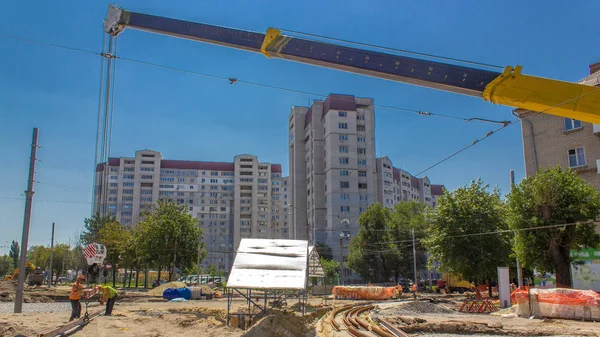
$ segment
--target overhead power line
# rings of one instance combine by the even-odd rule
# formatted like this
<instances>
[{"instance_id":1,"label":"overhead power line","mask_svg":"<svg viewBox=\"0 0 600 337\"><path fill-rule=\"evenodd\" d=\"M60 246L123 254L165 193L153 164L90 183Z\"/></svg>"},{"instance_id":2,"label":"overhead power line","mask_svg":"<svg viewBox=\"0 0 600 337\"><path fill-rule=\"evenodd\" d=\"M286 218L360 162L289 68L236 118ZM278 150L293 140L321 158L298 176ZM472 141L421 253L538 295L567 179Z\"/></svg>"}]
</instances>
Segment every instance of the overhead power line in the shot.
<instances>
[{"instance_id":1,"label":"overhead power line","mask_svg":"<svg viewBox=\"0 0 600 337\"><path fill-rule=\"evenodd\" d=\"M300 90L267 84L229 77L199 72L150 62L126 57L115 56L115 58L125 61L163 69L167 70L174 71L215 79L227 81L231 84L240 83L253 86L295 93L322 98L326 98L327 95ZM498 123L509 123L506 121L495 121L479 118L473 118L461 117L443 114L434 113L426 111L405 108L386 105L375 104L374 107L384 109L407 112L426 117L435 117L444 118L469 122ZM0 34L0 37L4 37L27 42L74 51L81 52L103 57L102 53L45 42L6 34Z\"/></svg>"}]
</instances>

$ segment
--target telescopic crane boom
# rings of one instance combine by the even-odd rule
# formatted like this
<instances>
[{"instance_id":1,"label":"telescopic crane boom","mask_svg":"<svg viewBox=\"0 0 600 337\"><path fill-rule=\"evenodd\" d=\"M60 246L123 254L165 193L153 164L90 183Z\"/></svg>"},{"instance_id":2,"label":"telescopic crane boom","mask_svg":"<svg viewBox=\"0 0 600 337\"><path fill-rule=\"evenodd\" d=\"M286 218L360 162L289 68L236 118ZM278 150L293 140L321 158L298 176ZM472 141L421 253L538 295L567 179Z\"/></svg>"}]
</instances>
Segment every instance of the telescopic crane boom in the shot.
<instances>
[{"instance_id":1,"label":"telescopic crane boom","mask_svg":"<svg viewBox=\"0 0 600 337\"><path fill-rule=\"evenodd\" d=\"M254 52L261 53L270 58L278 58L380 78L478 97L490 102L600 124L600 89L590 86L521 74L522 66L506 66L503 72L497 72L476 68L397 55L304 39L283 35L279 29L269 28L265 34L127 11L110 5L104 24L105 32L115 37L127 28L140 30Z\"/></svg>"}]
</instances>

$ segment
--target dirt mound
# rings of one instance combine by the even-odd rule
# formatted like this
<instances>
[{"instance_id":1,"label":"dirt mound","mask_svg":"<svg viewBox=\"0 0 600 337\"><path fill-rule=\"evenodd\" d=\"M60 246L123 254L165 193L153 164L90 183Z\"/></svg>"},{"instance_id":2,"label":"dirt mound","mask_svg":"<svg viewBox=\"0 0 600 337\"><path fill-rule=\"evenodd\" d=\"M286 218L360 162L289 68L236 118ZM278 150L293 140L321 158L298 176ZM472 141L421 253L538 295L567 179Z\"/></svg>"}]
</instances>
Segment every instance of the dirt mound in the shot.
<instances>
[{"instance_id":1,"label":"dirt mound","mask_svg":"<svg viewBox=\"0 0 600 337\"><path fill-rule=\"evenodd\" d=\"M279 337L305 337L308 332L304 329L301 317L290 313L277 313L272 315L264 317L254 325L242 336L245 337L262 337L266 336Z\"/></svg>"},{"instance_id":2,"label":"dirt mound","mask_svg":"<svg viewBox=\"0 0 600 337\"><path fill-rule=\"evenodd\" d=\"M0 280L0 293L7 292L12 293L14 294L15 292L16 294L17 284L16 280Z\"/></svg>"},{"instance_id":3,"label":"dirt mound","mask_svg":"<svg viewBox=\"0 0 600 337\"><path fill-rule=\"evenodd\" d=\"M164 284L153 289L149 291L148 292L149 295L154 296L162 296L164 291L169 288L185 288L186 286L187 285L183 282L171 282Z\"/></svg>"},{"instance_id":4,"label":"dirt mound","mask_svg":"<svg viewBox=\"0 0 600 337\"><path fill-rule=\"evenodd\" d=\"M411 301L413 302L408 302L399 306L395 313L400 314L413 314L424 313L441 314L445 314L456 313L456 311L450 309L441 304L436 304L428 302L418 301Z\"/></svg>"}]
</instances>

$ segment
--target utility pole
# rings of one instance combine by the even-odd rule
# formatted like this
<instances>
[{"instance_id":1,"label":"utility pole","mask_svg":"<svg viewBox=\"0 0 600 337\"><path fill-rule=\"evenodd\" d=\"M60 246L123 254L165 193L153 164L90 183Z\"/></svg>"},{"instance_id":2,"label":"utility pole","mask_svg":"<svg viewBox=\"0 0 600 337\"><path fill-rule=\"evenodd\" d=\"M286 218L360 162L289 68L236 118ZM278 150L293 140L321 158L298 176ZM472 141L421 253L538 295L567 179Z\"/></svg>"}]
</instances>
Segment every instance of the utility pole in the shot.
<instances>
[{"instance_id":1,"label":"utility pole","mask_svg":"<svg viewBox=\"0 0 600 337\"><path fill-rule=\"evenodd\" d=\"M341 258L340 262L341 266L340 271L340 285L344 285L344 265L343 246L343 233L344 232L340 233L340 252Z\"/></svg>"},{"instance_id":2,"label":"utility pole","mask_svg":"<svg viewBox=\"0 0 600 337\"><path fill-rule=\"evenodd\" d=\"M518 277L518 287L523 287L523 277L522 270L518 257L516 257L517 279ZM514 186L515 184L515 179L514 170L510 169L510 177L511 191ZM516 230L514 233L515 239L515 244L517 240Z\"/></svg>"},{"instance_id":3,"label":"utility pole","mask_svg":"<svg viewBox=\"0 0 600 337\"><path fill-rule=\"evenodd\" d=\"M200 280L199 280L201 272L200 272L201 267L200 262L201 264L201 234L200 236L201 228L201 221L198 221L198 227L199 231L198 238L198 244L197 263L197 275L199 286L200 284Z\"/></svg>"},{"instance_id":4,"label":"utility pole","mask_svg":"<svg viewBox=\"0 0 600 337\"><path fill-rule=\"evenodd\" d=\"M414 237L414 227L412 230L412 240L413 256L413 260L414 276L414 280L416 286L418 283L417 267L416 258L415 235Z\"/></svg>"},{"instance_id":5,"label":"utility pole","mask_svg":"<svg viewBox=\"0 0 600 337\"><path fill-rule=\"evenodd\" d=\"M27 190L25 191L26 195L23 229L21 245L21 250L17 288L15 299L14 313L22 313L23 294L26 268L26 259L28 247L28 239L31 219L32 203L34 193L34 183L35 175L36 157L38 146L38 137L39 129L34 127L31 148L29 175Z\"/></svg>"},{"instance_id":6,"label":"utility pole","mask_svg":"<svg viewBox=\"0 0 600 337\"><path fill-rule=\"evenodd\" d=\"M53 221L52 225L51 238L50 258L49 262L50 268L50 276L49 283L50 287L52 285L53 277L53 258L54 238L55 228L55 224Z\"/></svg>"}]
</instances>

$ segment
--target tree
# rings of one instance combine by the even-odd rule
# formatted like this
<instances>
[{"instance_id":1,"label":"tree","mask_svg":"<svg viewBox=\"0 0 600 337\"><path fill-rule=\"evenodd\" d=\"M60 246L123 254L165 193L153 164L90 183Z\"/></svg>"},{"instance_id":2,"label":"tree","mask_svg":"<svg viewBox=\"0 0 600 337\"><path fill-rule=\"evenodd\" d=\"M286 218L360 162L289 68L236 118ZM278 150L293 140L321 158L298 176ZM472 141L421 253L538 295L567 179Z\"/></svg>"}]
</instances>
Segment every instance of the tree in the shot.
<instances>
[{"instance_id":1,"label":"tree","mask_svg":"<svg viewBox=\"0 0 600 337\"><path fill-rule=\"evenodd\" d=\"M99 232L106 224L113 223L117 222L115 217L107 216L102 216L98 213L89 218L85 218L84 222L84 226L85 230L81 234L81 241L83 245L88 245L91 243L97 242L99 238Z\"/></svg>"},{"instance_id":2,"label":"tree","mask_svg":"<svg viewBox=\"0 0 600 337\"><path fill-rule=\"evenodd\" d=\"M490 194L487 186L480 179L452 192L445 191L443 196L439 199L438 204L432 213L432 222L428 230L428 236L424 241L430 253L430 262L439 262L441 271L458 275L467 280L479 282L494 279L497 274L497 267L509 265L510 245L511 235L502 232L486 235L481 234L502 231L508 228L505 220L506 214L505 206L501 200L499 190L495 187Z\"/></svg>"},{"instance_id":3,"label":"tree","mask_svg":"<svg viewBox=\"0 0 600 337\"><path fill-rule=\"evenodd\" d=\"M216 276L217 274L217 270L215 265L214 264L210 264L207 269L207 273L212 277Z\"/></svg>"},{"instance_id":4,"label":"tree","mask_svg":"<svg viewBox=\"0 0 600 337\"><path fill-rule=\"evenodd\" d=\"M12 273L14 269L13 262L14 264L12 257L8 255L4 255L0 256L0 277L4 276L4 275Z\"/></svg>"},{"instance_id":5,"label":"tree","mask_svg":"<svg viewBox=\"0 0 600 337\"><path fill-rule=\"evenodd\" d=\"M431 210L426 204L414 201L400 203L396 205L394 211L390 214L389 227L391 239L394 243L398 251L398 265L396 278L401 275L408 279L410 274L414 280L414 270L412 238L412 232L414 229L415 239L415 246L417 261L417 271L425 269L427 264L427 258L426 249L421 241L425 239L428 223L427 212Z\"/></svg>"},{"instance_id":6,"label":"tree","mask_svg":"<svg viewBox=\"0 0 600 337\"><path fill-rule=\"evenodd\" d=\"M338 261L321 257L320 262L324 272L325 276L324 280L325 284L335 284L339 275L340 269L340 264Z\"/></svg>"},{"instance_id":7,"label":"tree","mask_svg":"<svg viewBox=\"0 0 600 337\"><path fill-rule=\"evenodd\" d=\"M49 267L50 249L44 246L32 246L27 253L27 260L33 264L37 267L43 270Z\"/></svg>"},{"instance_id":8,"label":"tree","mask_svg":"<svg viewBox=\"0 0 600 337\"><path fill-rule=\"evenodd\" d=\"M349 248L348 267L356 272L364 281L373 282L385 282L397 274L398 252L396 246L392 243L392 239L387 226L390 217L389 210L385 208L379 203L374 203L369 206L365 212L361 214L358 221L360 226L357 236L351 240Z\"/></svg>"},{"instance_id":9,"label":"tree","mask_svg":"<svg viewBox=\"0 0 600 337\"><path fill-rule=\"evenodd\" d=\"M534 268L540 271L556 273L557 286L571 286L570 269L570 250L597 246L600 242L600 237L595 231L595 226L594 222L600 214L600 192L578 177L576 173L571 170L563 171L559 166L539 172L533 177L529 177L514 187L508 196L509 216L509 228L517 231L517 243L514 250L524 267ZM551 227L532 230L527 228L550 226Z\"/></svg>"},{"instance_id":10,"label":"tree","mask_svg":"<svg viewBox=\"0 0 600 337\"><path fill-rule=\"evenodd\" d=\"M198 249L201 249L201 261L207 255L202 238L202 229L198 226L198 221L189 214L186 206L167 201L159 201L153 211L147 211L144 215L145 219L137 224L136 239L139 245L139 250L144 258L160 267L171 266L169 280L173 275L173 271L177 268L184 270L195 265L197 261Z\"/></svg>"},{"instance_id":11,"label":"tree","mask_svg":"<svg viewBox=\"0 0 600 337\"><path fill-rule=\"evenodd\" d=\"M20 249L19 245L17 241L13 240L10 248L9 255L13 262L12 261L13 268L17 268L19 265L20 253Z\"/></svg>"},{"instance_id":12,"label":"tree","mask_svg":"<svg viewBox=\"0 0 600 337\"><path fill-rule=\"evenodd\" d=\"M103 244L106 248L107 254L106 258L107 262L111 264L113 273L113 287L115 286L116 280L116 271L120 263L121 255L124 251L129 239L127 230L119 223L115 221L112 221L105 224L100 230L98 234L98 243Z\"/></svg>"}]
</instances>

